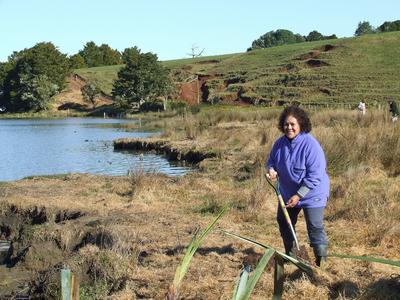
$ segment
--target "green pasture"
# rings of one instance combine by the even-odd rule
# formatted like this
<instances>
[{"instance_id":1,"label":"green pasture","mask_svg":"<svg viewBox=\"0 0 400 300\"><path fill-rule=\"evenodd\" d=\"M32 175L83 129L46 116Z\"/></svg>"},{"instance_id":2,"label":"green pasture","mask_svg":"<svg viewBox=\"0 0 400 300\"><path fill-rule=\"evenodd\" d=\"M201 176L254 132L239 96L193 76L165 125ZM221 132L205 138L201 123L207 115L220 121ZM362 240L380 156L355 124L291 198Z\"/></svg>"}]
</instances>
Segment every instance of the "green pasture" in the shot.
<instances>
[{"instance_id":1,"label":"green pasture","mask_svg":"<svg viewBox=\"0 0 400 300\"><path fill-rule=\"evenodd\" d=\"M87 80L90 81L96 80L98 82L101 89L105 94L111 95L112 88L114 80L117 78L117 74L119 70L123 65L116 65L112 66L105 66L89 68L79 69L73 71Z\"/></svg>"},{"instance_id":2,"label":"green pasture","mask_svg":"<svg viewBox=\"0 0 400 300\"><path fill-rule=\"evenodd\" d=\"M180 82L195 75L208 75L213 77L207 81L210 92L209 98L222 99L231 93L236 94L240 89L243 97L265 101L265 103L289 102L298 101L311 104L332 103L357 103L362 99L366 100L368 106L377 105L393 98L400 99L400 86L397 81L400 76L400 32L391 32L348 38L300 43L250 51L241 53L163 61L162 63L169 69L176 82ZM76 70L75 72L87 79L95 79L99 81L104 92L110 95L112 88L112 83L122 65L114 66L100 67Z\"/></svg>"}]
</instances>

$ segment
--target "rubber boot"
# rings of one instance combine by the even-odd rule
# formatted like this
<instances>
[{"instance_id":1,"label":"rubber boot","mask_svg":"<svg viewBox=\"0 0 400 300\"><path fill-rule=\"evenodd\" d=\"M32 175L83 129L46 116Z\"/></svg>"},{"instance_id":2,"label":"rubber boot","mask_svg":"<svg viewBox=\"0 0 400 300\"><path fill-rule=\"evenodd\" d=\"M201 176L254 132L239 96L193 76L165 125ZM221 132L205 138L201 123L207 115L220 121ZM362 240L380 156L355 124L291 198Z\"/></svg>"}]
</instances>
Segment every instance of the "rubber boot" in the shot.
<instances>
[{"instance_id":1,"label":"rubber boot","mask_svg":"<svg viewBox=\"0 0 400 300\"><path fill-rule=\"evenodd\" d=\"M284 241L285 253L285 254L289 256L293 256L293 248L294 246L293 241Z\"/></svg>"},{"instance_id":2,"label":"rubber boot","mask_svg":"<svg viewBox=\"0 0 400 300\"><path fill-rule=\"evenodd\" d=\"M319 267L327 261L327 245L315 245L317 246L313 247L313 251L315 256L315 262L318 267Z\"/></svg>"}]
</instances>

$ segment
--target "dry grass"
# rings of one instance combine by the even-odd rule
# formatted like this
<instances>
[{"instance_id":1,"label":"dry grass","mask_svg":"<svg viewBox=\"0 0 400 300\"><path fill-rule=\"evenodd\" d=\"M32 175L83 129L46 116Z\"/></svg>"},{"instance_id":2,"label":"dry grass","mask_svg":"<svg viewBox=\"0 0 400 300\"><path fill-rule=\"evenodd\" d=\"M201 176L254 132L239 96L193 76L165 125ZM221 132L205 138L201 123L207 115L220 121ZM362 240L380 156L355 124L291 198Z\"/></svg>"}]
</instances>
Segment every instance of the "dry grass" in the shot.
<instances>
[{"instance_id":1,"label":"dry grass","mask_svg":"<svg viewBox=\"0 0 400 300\"><path fill-rule=\"evenodd\" d=\"M273 142L280 134L276 128L276 113L212 113L209 117L203 112L185 120L181 116L165 124L170 139L204 149L220 151L220 157L203 161L201 171L178 178L155 174L134 174L129 177L115 177L72 174L55 178L37 178L2 184L0 188L2 222L6 222L12 206L17 217L11 236L22 245L34 245L36 250L44 245L54 247L53 253L62 253L61 257L40 261L40 252L32 252L30 260L19 261L17 265L28 268L47 267L47 273L41 275L41 284L49 287L45 295L52 295L57 289L57 274L61 264L67 264L79 275L87 300L97 291L115 299L163 299L186 247L197 227L205 228L220 207L230 203L232 210L218 223L223 229L244 235L278 248L282 247L275 219L276 197L262 180L263 163ZM326 213L326 227L330 240L330 252L374 256L399 260L400 247L398 241L400 237L398 200L400 195L398 172L400 168L400 153L397 146L400 132L378 112L370 115L368 120L358 120L354 114L343 111L313 112L314 135L321 141L327 155L332 184L331 196ZM376 264L331 258L317 278L307 278L293 267L286 267L285 299L388 299L400 283L391 275L399 270ZM184 299L229 299L245 256L254 252L261 254L261 250L214 232L210 235L194 258L181 290ZM273 287L271 271L267 271L257 285L253 299L265 299L271 295ZM47 216L47 221L32 226L31 222L35 206ZM300 217L298 228L300 244L308 244L304 220ZM78 217L56 222L56 215L81 212Z\"/></svg>"}]
</instances>

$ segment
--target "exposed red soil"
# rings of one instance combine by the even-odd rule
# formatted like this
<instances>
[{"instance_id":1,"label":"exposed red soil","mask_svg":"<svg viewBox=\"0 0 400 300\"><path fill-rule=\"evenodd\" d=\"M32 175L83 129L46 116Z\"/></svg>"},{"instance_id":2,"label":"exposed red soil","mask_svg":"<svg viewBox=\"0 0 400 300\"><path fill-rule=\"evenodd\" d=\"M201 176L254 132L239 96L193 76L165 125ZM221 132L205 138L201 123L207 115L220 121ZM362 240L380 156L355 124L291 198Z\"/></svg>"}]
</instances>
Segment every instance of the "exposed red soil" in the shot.
<instances>
[{"instance_id":1,"label":"exposed red soil","mask_svg":"<svg viewBox=\"0 0 400 300\"><path fill-rule=\"evenodd\" d=\"M179 96L178 98L185 101L190 105L195 105L200 103L202 98L202 94L200 90L200 85L199 80L195 80L187 83L183 83L178 85L179 92Z\"/></svg>"},{"instance_id":2,"label":"exposed red soil","mask_svg":"<svg viewBox=\"0 0 400 300\"><path fill-rule=\"evenodd\" d=\"M178 93L178 99L180 99L186 101L190 106L194 105L199 104L208 97L204 96L205 90L204 86L207 80L208 80L214 77L210 76L207 76L199 75L196 77L198 78L186 83L181 83L177 85Z\"/></svg>"}]
</instances>

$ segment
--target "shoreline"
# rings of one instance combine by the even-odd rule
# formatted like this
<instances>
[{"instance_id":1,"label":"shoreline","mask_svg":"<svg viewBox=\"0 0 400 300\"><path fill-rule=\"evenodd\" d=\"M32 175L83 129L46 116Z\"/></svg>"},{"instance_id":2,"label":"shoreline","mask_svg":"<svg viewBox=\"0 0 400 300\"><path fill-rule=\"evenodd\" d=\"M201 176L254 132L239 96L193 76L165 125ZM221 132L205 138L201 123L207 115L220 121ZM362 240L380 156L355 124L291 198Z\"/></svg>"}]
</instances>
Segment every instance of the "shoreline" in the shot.
<instances>
[{"instance_id":1,"label":"shoreline","mask_svg":"<svg viewBox=\"0 0 400 300\"><path fill-rule=\"evenodd\" d=\"M114 140L114 150L119 150L153 151L158 154L165 154L168 160L181 161L185 161L191 164L198 164L202 161L206 159L218 157L216 151L205 151L197 149L193 146L183 145L179 143L174 143L169 140L165 139L147 138L146 139L140 138L123 138L121 139Z\"/></svg>"}]
</instances>

